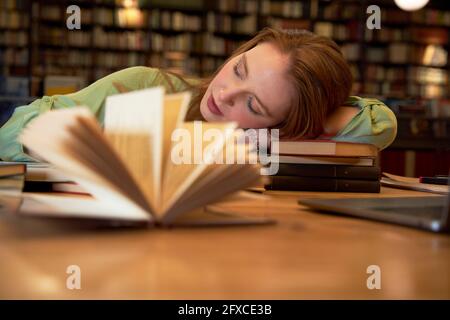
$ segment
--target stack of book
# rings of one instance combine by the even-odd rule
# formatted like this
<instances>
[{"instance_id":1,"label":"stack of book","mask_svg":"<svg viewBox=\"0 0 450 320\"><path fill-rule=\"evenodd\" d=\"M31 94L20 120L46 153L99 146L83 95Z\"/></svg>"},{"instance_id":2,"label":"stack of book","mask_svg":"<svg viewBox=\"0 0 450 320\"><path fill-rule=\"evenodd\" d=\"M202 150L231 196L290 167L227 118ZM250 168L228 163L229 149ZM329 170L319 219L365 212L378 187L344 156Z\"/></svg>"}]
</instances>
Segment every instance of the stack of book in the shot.
<instances>
[{"instance_id":1,"label":"stack of book","mask_svg":"<svg viewBox=\"0 0 450 320\"><path fill-rule=\"evenodd\" d=\"M271 151L272 162L278 162L279 168L278 172L270 178L270 183L264 186L266 190L316 191L349 192L365 192L376 193L380 192L380 170L378 157L379 153L376 146L369 144L330 141L326 140L305 140L301 141L281 141L273 144Z\"/></svg>"},{"instance_id":2,"label":"stack of book","mask_svg":"<svg viewBox=\"0 0 450 320\"><path fill-rule=\"evenodd\" d=\"M21 180L16 178L21 174L23 182L20 187L20 191L29 192L56 192L80 194L90 194L86 190L55 168L47 163L37 162L10 162L0 161L0 191L4 189L12 183L11 180ZM7 183L6 180L10 180Z\"/></svg>"},{"instance_id":3,"label":"stack of book","mask_svg":"<svg viewBox=\"0 0 450 320\"><path fill-rule=\"evenodd\" d=\"M21 164L5 164L0 161L0 214L3 210L5 205L3 195L15 195L20 194L23 188L24 184L24 177L26 170L25 165Z\"/></svg>"},{"instance_id":4,"label":"stack of book","mask_svg":"<svg viewBox=\"0 0 450 320\"><path fill-rule=\"evenodd\" d=\"M3 178L8 178L12 176L20 175L24 175L26 171L26 169L25 165L17 163L5 163L0 161L0 179Z\"/></svg>"},{"instance_id":5,"label":"stack of book","mask_svg":"<svg viewBox=\"0 0 450 320\"><path fill-rule=\"evenodd\" d=\"M8 163L6 164L0 161L0 218L2 218L2 223L4 222L4 218L3 214L9 213L16 212L19 207L21 203L21 195L24 184L24 177L26 170L25 164L12 164Z\"/></svg>"}]
</instances>

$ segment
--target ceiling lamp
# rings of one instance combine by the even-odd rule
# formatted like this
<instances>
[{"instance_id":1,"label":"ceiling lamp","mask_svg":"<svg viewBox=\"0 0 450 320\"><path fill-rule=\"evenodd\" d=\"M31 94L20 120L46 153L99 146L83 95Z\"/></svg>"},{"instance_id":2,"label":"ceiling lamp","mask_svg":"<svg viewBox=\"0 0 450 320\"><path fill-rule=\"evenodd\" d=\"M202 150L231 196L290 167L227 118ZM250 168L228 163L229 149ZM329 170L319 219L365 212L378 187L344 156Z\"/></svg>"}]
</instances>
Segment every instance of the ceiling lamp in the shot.
<instances>
[{"instance_id":1,"label":"ceiling lamp","mask_svg":"<svg viewBox=\"0 0 450 320\"><path fill-rule=\"evenodd\" d=\"M399 7L403 10L408 11L415 11L420 9L424 7L429 1L430 0L394 0L394 1L398 7Z\"/></svg>"}]
</instances>

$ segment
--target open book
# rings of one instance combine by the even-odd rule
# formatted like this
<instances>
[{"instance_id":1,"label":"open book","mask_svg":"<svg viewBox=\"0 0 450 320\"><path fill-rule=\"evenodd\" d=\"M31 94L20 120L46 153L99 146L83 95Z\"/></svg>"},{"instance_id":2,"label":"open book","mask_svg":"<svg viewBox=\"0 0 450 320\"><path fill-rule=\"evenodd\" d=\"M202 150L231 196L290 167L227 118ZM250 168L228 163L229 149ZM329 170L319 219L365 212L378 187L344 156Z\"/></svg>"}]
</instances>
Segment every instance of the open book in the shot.
<instances>
[{"instance_id":1,"label":"open book","mask_svg":"<svg viewBox=\"0 0 450 320\"><path fill-rule=\"evenodd\" d=\"M235 122L210 123L200 122L184 122L190 96L188 92L165 95L163 88L159 87L107 97L104 131L88 108L78 107L50 111L37 118L26 127L19 139L25 146L61 171L66 176L80 185L92 195L96 202L95 206L84 203L77 209L74 199L66 200L73 207L65 213L58 213L65 205L59 200L54 214L81 218L112 218L127 221L143 221L165 225L177 224L177 221L187 221L189 215L198 220L205 205L220 200L234 192L260 183L260 166L250 159L257 155L244 143L236 143L238 134ZM245 151L247 162L239 164L225 164L217 159L224 159L229 153ZM180 147L180 132L192 137L188 149ZM173 158L177 156L185 160L191 156L192 160L201 157L200 161L178 163ZM210 129L223 139L199 136ZM203 131L198 133L199 123Z\"/></svg>"}]
</instances>

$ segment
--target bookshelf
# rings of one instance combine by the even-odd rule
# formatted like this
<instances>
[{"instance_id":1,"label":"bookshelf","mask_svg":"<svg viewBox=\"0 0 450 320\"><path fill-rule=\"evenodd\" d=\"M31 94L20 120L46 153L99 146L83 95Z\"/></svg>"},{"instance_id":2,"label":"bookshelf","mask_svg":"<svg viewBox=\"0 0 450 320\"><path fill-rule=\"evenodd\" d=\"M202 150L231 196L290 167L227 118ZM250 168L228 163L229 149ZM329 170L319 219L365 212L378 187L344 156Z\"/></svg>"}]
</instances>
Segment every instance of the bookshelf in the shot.
<instances>
[{"instance_id":1,"label":"bookshelf","mask_svg":"<svg viewBox=\"0 0 450 320\"><path fill-rule=\"evenodd\" d=\"M449 85L449 66L448 59L449 39L448 28L450 24L450 10L442 11L439 16L442 20L426 20L427 18L417 18L423 16L438 17L436 9L427 9L414 13L406 13L393 8L388 8L385 15L385 28L376 32L366 30L366 37L369 45L365 46L367 57L371 54L375 61L366 58L366 86L364 92L371 94L377 94L384 97L399 98L449 98ZM382 58L377 60L377 56Z\"/></svg>"},{"instance_id":2,"label":"bookshelf","mask_svg":"<svg viewBox=\"0 0 450 320\"><path fill-rule=\"evenodd\" d=\"M0 67L3 75L12 75L21 76L29 74L29 58L30 54L29 49L29 11L30 9L28 1L15 1L7 0L0 3Z\"/></svg>"},{"instance_id":3,"label":"bookshelf","mask_svg":"<svg viewBox=\"0 0 450 320\"><path fill-rule=\"evenodd\" d=\"M130 66L143 65L159 67L185 74L207 76L213 73L236 48L265 26L306 29L331 38L340 46L349 64L355 80L351 94L379 98L394 110L399 120L399 135L389 151L448 152L450 93L449 68L450 7L446 1L431 0L425 8L411 13L400 10L392 1L320 0L293 1L289 0L223 0L219 1L197 0L186 1L178 0L5 0L0 2L0 96L0 106L8 105L5 97L25 95L38 96L43 95L46 76L58 75L79 77L90 83L110 73ZM366 7L375 3L381 7L381 30L366 29ZM81 30L68 30L65 25L67 17L66 8L74 3L81 8Z\"/></svg>"},{"instance_id":4,"label":"bookshelf","mask_svg":"<svg viewBox=\"0 0 450 320\"><path fill-rule=\"evenodd\" d=\"M196 0L187 2L175 0L90 0L71 1L67 0L5 0L0 6L0 64L3 75L31 75L40 83L47 74L81 76L89 83L116 70L135 65L148 65L160 67L186 74L208 76L221 65L233 50L266 25L284 28L304 28L332 38L339 44L350 65L355 81L352 93L387 98L449 98L449 64L448 60L450 16L450 8L434 0L424 9L411 13L400 10L390 1L377 1L373 2L349 0L341 1L307 0L303 1L273 0L230 0L216 1ZM65 25L67 16L65 9L72 4L77 4L81 9L82 30L68 30ZM365 9L370 4L378 4L381 8L381 30L369 30L365 26L367 15ZM38 94L43 84L34 86L34 94Z\"/></svg>"},{"instance_id":5,"label":"bookshelf","mask_svg":"<svg viewBox=\"0 0 450 320\"><path fill-rule=\"evenodd\" d=\"M19 1L5 0L0 2L0 125L4 123L9 117L13 111L14 105L29 103L30 81L31 68L30 59L31 52L30 45L30 21L29 17L30 7L30 2L25 0Z\"/></svg>"}]
</instances>

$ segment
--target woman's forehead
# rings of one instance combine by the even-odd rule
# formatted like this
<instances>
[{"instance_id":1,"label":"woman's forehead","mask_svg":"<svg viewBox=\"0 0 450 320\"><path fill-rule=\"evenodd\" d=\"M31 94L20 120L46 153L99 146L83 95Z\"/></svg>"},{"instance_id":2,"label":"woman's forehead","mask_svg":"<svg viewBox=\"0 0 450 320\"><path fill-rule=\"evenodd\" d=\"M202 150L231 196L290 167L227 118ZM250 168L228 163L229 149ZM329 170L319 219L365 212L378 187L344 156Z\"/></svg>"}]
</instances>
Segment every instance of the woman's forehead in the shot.
<instances>
[{"instance_id":1,"label":"woman's forehead","mask_svg":"<svg viewBox=\"0 0 450 320\"><path fill-rule=\"evenodd\" d=\"M276 46L276 45L269 42L265 42L259 44L246 52L245 53L247 57L252 59L256 63L260 65L277 71L281 73L285 73L289 64L289 56L281 52Z\"/></svg>"},{"instance_id":2,"label":"woman's forehead","mask_svg":"<svg viewBox=\"0 0 450 320\"><path fill-rule=\"evenodd\" d=\"M286 54L282 54L272 43L261 43L244 54L247 62L248 72L248 80L250 84L254 89L255 93L270 111L274 111L287 108L292 103L293 88L288 76L289 58Z\"/></svg>"}]
</instances>

